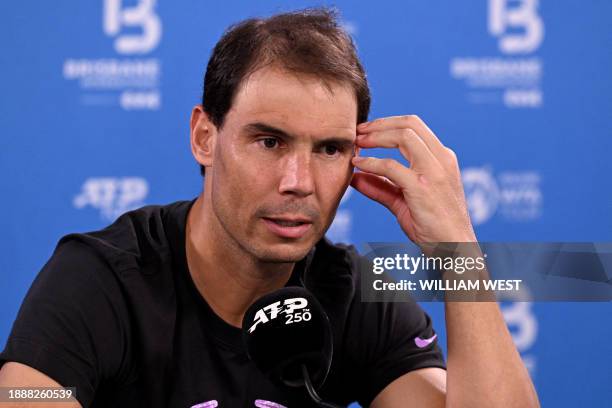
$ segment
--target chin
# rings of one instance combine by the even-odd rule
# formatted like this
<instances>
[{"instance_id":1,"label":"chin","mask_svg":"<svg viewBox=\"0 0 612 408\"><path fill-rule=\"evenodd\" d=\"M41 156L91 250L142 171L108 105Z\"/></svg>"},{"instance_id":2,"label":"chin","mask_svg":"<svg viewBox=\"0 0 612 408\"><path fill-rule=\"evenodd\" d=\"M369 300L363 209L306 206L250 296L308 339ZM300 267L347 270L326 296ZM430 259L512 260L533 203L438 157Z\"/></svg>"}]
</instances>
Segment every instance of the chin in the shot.
<instances>
[{"instance_id":1,"label":"chin","mask_svg":"<svg viewBox=\"0 0 612 408\"><path fill-rule=\"evenodd\" d=\"M294 263L303 259L309 252L314 245L314 243L307 243L309 244L301 243L287 243L270 245L263 248L257 248L253 253L260 261L272 263Z\"/></svg>"}]
</instances>

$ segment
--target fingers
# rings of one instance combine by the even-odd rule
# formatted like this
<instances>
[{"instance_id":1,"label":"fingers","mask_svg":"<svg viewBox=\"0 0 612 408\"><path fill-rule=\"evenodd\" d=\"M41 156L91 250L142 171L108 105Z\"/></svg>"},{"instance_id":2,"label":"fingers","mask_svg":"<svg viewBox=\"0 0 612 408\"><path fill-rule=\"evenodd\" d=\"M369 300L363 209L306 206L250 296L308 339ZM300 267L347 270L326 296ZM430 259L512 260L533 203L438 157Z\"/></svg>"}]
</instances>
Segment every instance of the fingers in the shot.
<instances>
[{"instance_id":1,"label":"fingers","mask_svg":"<svg viewBox=\"0 0 612 408\"><path fill-rule=\"evenodd\" d=\"M357 128L358 133L365 133L377 132L400 128L409 128L415 131L418 136L423 140L426 145L436 158L444 157L447 153L445 151L446 147L441 142L423 121L417 115L403 115L401 116L394 116L377 119L373 121L360 124Z\"/></svg>"},{"instance_id":2,"label":"fingers","mask_svg":"<svg viewBox=\"0 0 612 408\"><path fill-rule=\"evenodd\" d=\"M366 196L380 203L393 212L398 204L398 200L402 200L402 194L401 189L383 177L374 174L361 172L354 174L351 183L354 188Z\"/></svg>"},{"instance_id":3,"label":"fingers","mask_svg":"<svg viewBox=\"0 0 612 408\"><path fill-rule=\"evenodd\" d=\"M365 134L358 134L357 139L358 145L365 148L383 147L388 148L399 148L401 153L410 163L414 167L425 170L430 168L435 165L436 159L433 154L422 139L418 136L414 130L407 128L392 128L394 129L375 131Z\"/></svg>"},{"instance_id":4,"label":"fingers","mask_svg":"<svg viewBox=\"0 0 612 408\"><path fill-rule=\"evenodd\" d=\"M353 165L362 171L367 173L371 173L376 175L385 177L401 189L410 189L417 185L419 176L415 171L406 167L395 160L391 159L382 159L371 157L354 156L352 160Z\"/></svg>"},{"instance_id":5,"label":"fingers","mask_svg":"<svg viewBox=\"0 0 612 408\"><path fill-rule=\"evenodd\" d=\"M413 220L409 208L403 200L403 193L401 189L385 178L374 174L361 172L354 174L351 183L354 188L366 196L380 203L388 209L397 217L402 220L401 225L402 229L407 233L410 239L415 239L415 232Z\"/></svg>"}]
</instances>

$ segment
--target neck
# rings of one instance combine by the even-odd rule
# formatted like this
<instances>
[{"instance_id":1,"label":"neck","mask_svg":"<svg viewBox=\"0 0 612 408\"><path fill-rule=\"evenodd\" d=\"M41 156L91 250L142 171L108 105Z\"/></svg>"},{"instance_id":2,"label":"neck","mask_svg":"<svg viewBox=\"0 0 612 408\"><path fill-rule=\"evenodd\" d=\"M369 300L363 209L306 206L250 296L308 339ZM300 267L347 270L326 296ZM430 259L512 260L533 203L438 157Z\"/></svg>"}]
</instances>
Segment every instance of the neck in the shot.
<instances>
[{"instance_id":1,"label":"neck","mask_svg":"<svg viewBox=\"0 0 612 408\"><path fill-rule=\"evenodd\" d=\"M198 291L217 315L232 326L241 327L243 316L250 305L261 296L285 286L293 271L294 263L264 263L255 258L236 243L227 233L213 213L210 203L201 194L192 207L188 215L186 229L186 251L188 268L192 279Z\"/></svg>"}]
</instances>

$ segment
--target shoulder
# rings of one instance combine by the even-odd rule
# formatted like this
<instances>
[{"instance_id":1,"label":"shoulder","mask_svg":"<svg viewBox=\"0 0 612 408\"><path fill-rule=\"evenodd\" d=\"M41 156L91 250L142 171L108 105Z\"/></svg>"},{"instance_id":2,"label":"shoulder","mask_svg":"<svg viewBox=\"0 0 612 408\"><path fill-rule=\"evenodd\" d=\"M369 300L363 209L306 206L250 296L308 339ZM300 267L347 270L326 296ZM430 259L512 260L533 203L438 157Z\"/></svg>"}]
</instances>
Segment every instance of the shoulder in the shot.
<instances>
[{"instance_id":1,"label":"shoulder","mask_svg":"<svg viewBox=\"0 0 612 408\"><path fill-rule=\"evenodd\" d=\"M68 234L60 239L54 252L53 258L63 261L79 261L100 262L117 272L138 268L168 258L171 251L169 240L170 229L178 228L180 214L187 212L190 201L180 201L167 205L150 205L123 214L114 222L103 229L81 233Z\"/></svg>"},{"instance_id":2,"label":"shoulder","mask_svg":"<svg viewBox=\"0 0 612 408\"><path fill-rule=\"evenodd\" d=\"M176 219L187 212L189 202L185 201L163 206L148 206L123 214L112 224L101 230L66 235L60 239L51 257L38 274L29 291L24 302L24 308L46 304L53 304L64 313L73 313L78 317L79 310L109 310L109 316L121 316L122 324L127 324L131 315L145 320L158 315L169 315L173 309L172 296L174 285L169 233L171 229L181 224ZM163 313L150 313L151 304L164 309Z\"/></svg>"}]
</instances>

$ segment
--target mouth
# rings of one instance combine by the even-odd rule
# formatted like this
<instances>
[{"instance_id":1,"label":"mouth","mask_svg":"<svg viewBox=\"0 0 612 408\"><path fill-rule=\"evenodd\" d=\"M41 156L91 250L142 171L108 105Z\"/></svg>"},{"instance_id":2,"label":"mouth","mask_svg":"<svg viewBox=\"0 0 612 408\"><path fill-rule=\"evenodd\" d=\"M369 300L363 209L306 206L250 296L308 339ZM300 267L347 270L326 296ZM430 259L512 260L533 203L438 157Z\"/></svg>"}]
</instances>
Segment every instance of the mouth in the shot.
<instances>
[{"instance_id":1,"label":"mouth","mask_svg":"<svg viewBox=\"0 0 612 408\"><path fill-rule=\"evenodd\" d=\"M276 235L285 238L291 238L295 239L300 238L306 234L310 229L312 225L312 221L308 219L304 218L274 217L276 218L264 217L263 220L270 231Z\"/></svg>"}]
</instances>

